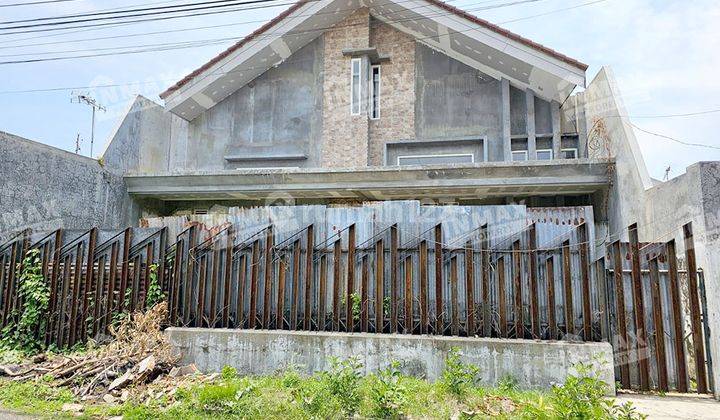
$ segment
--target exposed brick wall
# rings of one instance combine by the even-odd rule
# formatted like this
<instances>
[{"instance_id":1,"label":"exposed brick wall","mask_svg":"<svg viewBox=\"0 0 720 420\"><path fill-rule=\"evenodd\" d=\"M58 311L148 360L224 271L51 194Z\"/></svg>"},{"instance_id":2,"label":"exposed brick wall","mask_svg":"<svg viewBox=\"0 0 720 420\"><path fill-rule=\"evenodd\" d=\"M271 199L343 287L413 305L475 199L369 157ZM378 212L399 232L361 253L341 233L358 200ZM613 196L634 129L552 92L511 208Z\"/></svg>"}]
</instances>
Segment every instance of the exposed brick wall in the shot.
<instances>
[{"instance_id":1,"label":"exposed brick wall","mask_svg":"<svg viewBox=\"0 0 720 420\"><path fill-rule=\"evenodd\" d=\"M369 154L368 163L371 167L384 165L384 146L387 141L415 139L415 43L413 38L391 27L376 20L372 20L370 35L370 46L377 47L379 54L386 54L390 56L390 61L381 64L380 113L380 119L369 121Z\"/></svg>"},{"instance_id":2,"label":"exposed brick wall","mask_svg":"<svg viewBox=\"0 0 720 420\"><path fill-rule=\"evenodd\" d=\"M361 8L324 34L323 93L323 123L321 153L322 167L352 167L368 165L368 118L365 112L355 116L350 115L350 58L343 56L342 50L348 48L367 48L369 44L369 12L367 8Z\"/></svg>"}]
</instances>

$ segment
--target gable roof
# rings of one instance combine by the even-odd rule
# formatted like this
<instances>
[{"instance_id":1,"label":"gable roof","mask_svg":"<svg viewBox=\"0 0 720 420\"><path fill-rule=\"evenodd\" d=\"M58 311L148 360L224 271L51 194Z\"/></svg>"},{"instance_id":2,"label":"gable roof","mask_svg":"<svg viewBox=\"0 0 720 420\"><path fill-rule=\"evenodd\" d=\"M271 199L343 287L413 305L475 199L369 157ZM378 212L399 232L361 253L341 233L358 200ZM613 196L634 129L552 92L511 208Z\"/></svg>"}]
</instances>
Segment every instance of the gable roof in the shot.
<instances>
[{"instance_id":1,"label":"gable roof","mask_svg":"<svg viewBox=\"0 0 720 420\"><path fill-rule=\"evenodd\" d=\"M324 32L317 24L305 26L304 35L293 37L301 40L291 45L283 40L282 36L293 35L293 30L303 28L303 22L322 13L335 14L322 20L329 23L325 28L336 24L349 14L342 15L340 8L332 8L337 0L301 0L244 38L192 72L160 94L169 109L174 112L185 104L191 103L190 108L194 110L198 106L203 109L207 109L224 98L212 98L200 91L212 83L206 80L211 76L224 75L240 64L252 61L248 50L266 50L272 58L280 61L268 63L267 57L261 61L266 64L264 69L260 66L259 72L249 72L255 77L275 65ZM460 31L446 29L443 35L449 38L455 36L470 39L484 31L512 47L525 49L524 59L535 57L559 63L558 69L544 69L556 78L567 82L567 86L559 87L560 95L539 95L551 100L570 92L578 84L585 83L585 71L588 65L498 26L439 0L403 0L403 3L411 3L420 9L427 5L446 11L445 15L454 16L465 29ZM443 49L440 44L414 33L411 29L388 18L384 19L376 6L383 10L383 4L397 6L396 0L351 0L343 5L355 5L345 11L350 12L360 7L369 7L373 16L401 31L410 33L434 48ZM458 53L450 55L495 77L505 77L504 71L494 71L471 57L463 61L463 54ZM542 86L535 86L523 80L508 79L521 86L543 91ZM199 111L191 112L185 107L187 112L175 112L185 119L193 119ZM557 81L543 73L543 84L550 87ZM428 14L427 20L441 21L441 16ZM254 77L247 75L250 79L230 87L236 90ZM202 85L196 92L188 91L193 85ZM440 28L434 37L440 38ZM507 55L506 48L498 50ZM407 11L412 10L402 5L401 8ZM518 55L523 62L523 54ZM445 25L438 23L438 28Z\"/></svg>"}]
</instances>

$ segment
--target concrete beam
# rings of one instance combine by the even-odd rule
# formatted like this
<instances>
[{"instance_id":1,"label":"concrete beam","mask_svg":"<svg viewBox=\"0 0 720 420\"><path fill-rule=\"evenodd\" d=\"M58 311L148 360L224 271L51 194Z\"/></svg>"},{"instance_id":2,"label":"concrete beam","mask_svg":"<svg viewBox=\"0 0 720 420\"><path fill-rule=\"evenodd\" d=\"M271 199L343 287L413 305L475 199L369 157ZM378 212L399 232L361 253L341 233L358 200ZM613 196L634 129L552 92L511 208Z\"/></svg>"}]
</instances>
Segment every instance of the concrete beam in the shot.
<instances>
[{"instance_id":1,"label":"concrete beam","mask_svg":"<svg viewBox=\"0 0 720 420\"><path fill-rule=\"evenodd\" d=\"M437 165L398 167L368 167L331 170L327 169L266 169L187 173L129 175L124 178L131 195L170 200L197 199L209 198L228 199L237 193L248 194L260 199L271 194L284 193L292 195L332 198L336 192L348 197L350 191L378 191L387 196L413 198L422 193L468 194L480 198L485 195L504 196L576 194L589 194L607 187L607 160L574 160L572 161L498 162L443 166Z\"/></svg>"}]
</instances>

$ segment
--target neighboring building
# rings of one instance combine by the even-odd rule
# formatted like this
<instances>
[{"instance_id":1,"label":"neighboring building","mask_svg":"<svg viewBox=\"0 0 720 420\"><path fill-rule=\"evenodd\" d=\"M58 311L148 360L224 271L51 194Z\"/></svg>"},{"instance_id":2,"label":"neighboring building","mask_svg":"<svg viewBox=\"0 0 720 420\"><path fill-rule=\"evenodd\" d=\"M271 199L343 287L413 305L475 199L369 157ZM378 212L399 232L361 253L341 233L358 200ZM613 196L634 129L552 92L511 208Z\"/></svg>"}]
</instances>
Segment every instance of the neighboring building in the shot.
<instances>
[{"instance_id":1,"label":"neighboring building","mask_svg":"<svg viewBox=\"0 0 720 420\"><path fill-rule=\"evenodd\" d=\"M699 246L698 265L705 270L709 305L720 305L720 258L713 250L720 245L720 164L708 162L693 165L684 176L662 184L649 177L611 71L604 67L586 87L586 65L436 0L301 1L161 94L164 106L140 96L131 104L98 162L68 157L68 171L58 167L56 152L0 132L0 157L3 195L8 186L32 185L19 168L40 167L39 174L66 171L77 185L86 185L89 192L77 196L77 203L93 202L79 210L68 209L61 178L32 181L33 188L16 188L0 202L0 212L7 214L28 203L63 203L34 212L41 220L45 210L69 226L103 223L108 229L137 223L140 218L220 211L225 208L285 204L359 204L369 201L416 199L439 204L524 204L529 207L593 206L596 238L625 239L627 225L638 222L641 241L669 240L683 224L692 220ZM710 325L720 330L720 313L710 313ZM0 233L16 227L12 221L2 221ZM41 221L17 212L29 225ZM720 361L716 340L711 352ZM19 150L26 146L32 159ZM118 210L108 215L108 206Z\"/></svg>"}]
</instances>

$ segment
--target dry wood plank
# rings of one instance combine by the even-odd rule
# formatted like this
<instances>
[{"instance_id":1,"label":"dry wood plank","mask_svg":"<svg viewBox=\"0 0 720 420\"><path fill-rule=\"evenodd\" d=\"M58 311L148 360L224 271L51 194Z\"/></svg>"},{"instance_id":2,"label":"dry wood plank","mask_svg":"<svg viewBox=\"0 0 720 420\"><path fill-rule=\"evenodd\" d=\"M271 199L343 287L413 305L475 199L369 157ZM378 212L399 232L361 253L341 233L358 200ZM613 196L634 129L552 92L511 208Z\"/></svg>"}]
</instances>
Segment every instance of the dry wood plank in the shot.
<instances>
[{"instance_id":1,"label":"dry wood plank","mask_svg":"<svg viewBox=\"0 0 720 420\"><path fill-rule=\"evenodd\" d=\"M435 279L435 313L436 317L435 328L435 334L442 335L444 332L444 319L443 296L442 284L443 278L443 261L442 224L437 224L434 229L434 235Z\"/></svg>"},{"instance_id":2,"label":"dry wood plank","mask_svg":"<svg viewBox=\"0 0 720 420\"><path fill-rule=\"evenodd\" d=\"M249 321L249 329L256 329L257 315L257 303L259 264L260 244L260 240L256 239L253 243L252 248L250 274L251 272L250 287L250 298Z\"/></svg>"},{"instance_id":3,"label":"dry wood plank","mask_svg":"<svg viewBox=\"0 0 720 420\"><path fill-rule=\"evenodd\" d=\"M499 330L499 336L502 338L508 338L507 323L507 300L506 293L505 270L505 256L501 256L497 261L497 271L498 293L497 300L498 298Z\"/></svg>"},{"instance_id":4,"label":"dry wood plank","mask_svg":"<svg viewBox=\"0 0 720 420\"><path fill-rule=\"evenodd\" d=\"M450 295L451 300L450 304L451 308L451 333L454 337L459 335L459 325L458 290L458 266L457 256L452 256L450 262Z\"/></svg>"},{"instance_id":5,"label":"dry wood plank","mask_svg":"<svg viewBox=\"0 0 720 420\"><path fill-rule=\"evenodd\" d=\"M75 252L76 254L76 258L74 270L74 277L72 281L72 288L73 298L71 304L71 312L69 326L69 331L68 346L71 347L76 343L78 324L78 314L80 303L82 284L83 249L83 243L82 241L77 244Z\"/></svg>"},{"instance_id":6,"label":"dry wood plank","mask_svg":"<svg viewBox=\"0 0 720 420\"><path fill-rule=\"evenodd\" d=\"M375 314L375 332L379 333L383 332L384 314L383 315L384 293L384 272L385 268L384 259L384 244L382 238L376 242L375 257L375 306L374 310Z\"/></svg>"},{"instance_id":7,"label":"dry wood plank","mask_svg":"<svg viewBox=\"0 0 720 420\"><path fill-rule=\"evenodd\" d=\"M247 270L247 256L244 254L240 254L238 261L237 284L236 307L236 313L235 328L243 328L245 319L245 309L244 305Z\"/></svg>"},{"instance_id":8,"label":"dry wood plank","mask_svg":"<svg viewBox=\"0 0 720 420\"><path fill-rule=\"evenodd\" d=\"M94 271L95 251L97 243L98 233L98 229L95 227L90 230L88 242L85 272L85 280L82 292L82 305L81 318L79 321L79 340L84 341L87 335L87 320L89 316L89 298L93 292L92 288L94 284Z\"/></svg>"},{"instance_id":9,"label":"dry wood plank","mask_svg":"<svg viewBox=\"0 0 720 420\"><path fill-rule=\"evenodd\" d=\"M346 308L346 329L349 333L354 331L353 302L355 271L355 249L356 245L355 230L356 228L354 223L348 227L348 244L347 267L347 277L346 298L345 302Z\"/></svg>"},{"instance_id":10,"label":"dry wood plank","mask_svg":"<svg viewBox=\"0 0 720 420\"><path fill-rule=\"evenodd\" d=\"M340 284L341 280L342 250L342 243L341 238L335 241L333 249L333 331L340 331L340 297L341 289Z\"/></svg>"},{"instance_id":11,"label":"dry wood plank","mask_svg":"<svg viewBox=\"0 0 720 420\"><path fill-rule=\"evenodd\" d=\"M640 389L646 391L650 389L649 376L649 360L647 335L644 316L645 312L643 296L642 277L641 273L639 244L637 223L629 226L628 231L630 242L630 247L632 270L634 316L637 341L636 351L639 368Z\"/></svg>"},{"instance_id":12,"label":"dry wood plank","mask_svg":"<svg viewBox=\"0 0 720 420\"><path fill-rule=\"evenodd\" d=\"M570 241L568 240L562 243L563 280L564 296L564 303L565 315L564 317L566 329L566 335L574 334L574 317L573 304L572 281L571 265L570 246Z\"/></svg>"},{"instance_id":13,"label":"dry wood plank","mask_svg":"<svg viewBox=\"0 0 720 420\"><path fill-rule=\"evenodd\" d=\"M304 329L308 332L311 328L311 317L313 302L313 296L312 291L314 280L313 266L314 252L314 225L311 224L307 227L306 234L305 276L304 277L305 281L304 302Z\"/></svg>"},{"instance_id":14,"label":"dry wood plank","mask_svg":"<svg viewBox=\"0 0 720 420\"><path fill-rule=\"evenodd\" d=\"M327 278L327 256L324 252L320 258L319 276L318 309L317 329L321 331L326 331L326 296L327 292L326 288Z\"/></svg>"},{"instance_id":15,"label":"dry wood plank","mask_svg":"<svg viewBox=\"0 0 720 420\"><path fill-rule=\"evenodd\" d=\"M281 255L279 260L278 269L278 281L277 300L276 309L277 313L276 316L275 329L284 329L284 310L285 296L286 278L287 264L285 255Z\"/></svg>"},{"instance_id":16,"label":"dry wood plank","mask_svg":"<svg viewBox=\"0 0 720 420\"><path fill-rule=\"evenodd\" d=\"M232 225L227 228L226 235L226 242L224 252L225 259L224 264L223 283L224 281L223 294L222 323L222 328L229 328L230 300L232 291L231 288L232 263L234 242L235 235L234 234L234 229Z\"/></svg>"},{"instance_id":17,"label":"dry wood plank","mask_svg":"<svg viewBox=\"0 0 720 420\"><path fill-rule=\"evenodd\" d=\"M293 283L291 297L291 306L290 329L295 331L297 328L300 297L300 275L301 243L299 239L293 243L293 270L292 275Z\"/></svg>"},{"instance_id":18,"label":"dry wood plank","mask_svg":"<svg viewBox=\"0 0 720 420\"><path fill-rule=\"evenodd\" d=\"M203 327L205 319L205 298L206 294L207 268L207 261L209 257L209 252L204 252L199 258L199 270L197 312L194 325L196 327Z\"/></svg>"},{"instance_id":19,"label":"dry wood plank","mask_svg":"<svg viewBox=\"0 0 720 420\"><path fill-rule=\"evenodd\" d=\"M558 339L558 331L556 317L556 308L557 304L555 294L555 281L554 258L551 254L546 260L546 273L547 299L547 314L549 334L549 339L554 340Z\"/></svg>"},{"instance_id":20,"label":"dry wood plank","mask_svg":"<svg viewBox=\"0 0 720 420\"><path fill-rule=\"evenodd\" d=\"M465 275L466 307L466 320L465 322L466 332L469 337L474 336L476 331L475 322L475 300L474 263L474 248L472 240L466 242L465 251Z\"/></svg>"},{"instance_id":21,"label":"dry wood plank","mask_svg":"<svg viewBox=\"0 0 720 420\"><path fill-rule=\"evenodd\" d=\"M522 269L520 240L515 240L512 246L513 276L513 291L514 311L513 322L514 320L515 338L524 338L524 329L522 293Z\"/></svg>"},{"instance_id":22,"label":"dry wood plank","mask_svg":"<svg viewBox=\"0 0 720 420\"><path fill-rule=\"evenodd\" d=\"M405 314L404 315L404 328L403 330L405 334L412 334L413 330L413 286L412 288L413 279L412 256L407 256L404 261L405 284L404 303Z\"/></svg>"},{"instance_id":23,"label":"dry wood plank","mask_svg":"<svg viewBox=\"0 0 720 420\"><path fill-rule=\"evenodd\" d=\"M391 228L390 251L390 331L396 333L399 331L398 316L398 283L398 258L399 238L398 225L394 224Z\"/></svg>"},{"instance_id":24,"label":"dry wood plank","mask_svg":"<svg viewBox=\"0 0 720 420\"><path fill-rule=\"evenodd\" d=\"M540 337L540 321L538 295L538 276L537 272L538 268L537 257L537 235L536 224L532 223L529 228L528 232L529 238L529 282L530 304L531 330L532 338L537 339Z\"/></svg>"},{"instance_id":25,"label":"dry wood plank","mask_svg":"<svg viewBox=\"0 0 720 420\"><path fill-rule=\"evenodd\" d=\"M485 337L490 337L492 332L491 315L491 310L490 289L491 287L490 274L491 276L490 265L489 238L488 227L487 223L481 226L481 254L482 276L482 313L483 335Z\"/></svg>"},{"instance_id":26,"label":"dry wood plank","mask_svg":"<svg viewBox=\"0 0 720 420\"><path fill-rule=\"evenodd\" d=\"M221 252L217 243L213 239L212 244L212 264L210 274L211 278L209 284L210 284L209 293L208 322L208 327L212 328L216 326L217 304L217 295L219 292L219 280L220 274L219 269Z\"/></svg>"},{"instance_id":27,"label":"dry wood plank","mask_svg":"<svg viewBox=\"0 0 720 420\"><path fill-rule=\"evenodd\" d=\"M427 334L430 329L428 299L428 245L426 240L421 240L419 247L419 274L420 292L419 299L420 321L420 334Z\"/></svg>"},{"instance_id":28,"label":"dry wood plank","mask_svg":"<svg viewBox=\"0 0 720 420\"><path fill-rule=\"evenodd\" d=\"M263 292L264 296L263 303L263 309L262 328L269 329L272 309L271 305L274 256L273 250L274 238L273 227L271 224L266 230L264 257L264 263Z\"/></svg>"},{"instance_id":29,"label":"dry wood plank","mask_svg":"<svg viewBox=\"0 0 720 420\"><path fill-rule=\"evenodd\" d=\"M591 317L592 319L591 302L590 275L589 269L590 267L589 257L588 244L589 237L587 223L583 223L578 226L578 234L581 272L582 296L583 320L583 341L592 341L592 328Z\"/></svg>"},{"instance_id":30,"label":"dry wood plank","mask_svg":"<svg viewBox=\"0 0 720 420\"><path fill-rule=\"evenodd\" d=\"M654 339L658 381L658 388L662 391L668 391L668 383L667 366L665 346L665 337L663 321L663 314L658 263L657 257L650 259L648 264L650 275L652 302L653 319L654 329Z\"/></svg>"},{"instance_id":31,"label":"dry wood plank","mask_svg":"<svg viewBox=\"0 0 720 420\"><path fill-rule=\"evenodd\" d=\"M678 270L675 239L671 239L666 245L668 265L669 286L672 305L673 319L673 329L676 382L676 387L679 392L688 392L688 386L686 360L684 344L684 338L685 334L683 328L682 312L681 291Z\"/></svg>"},{"instance_id":32,"label":"dry wood plank","mask_svg":"<svg viewBox=\"0 0 720 420\"><path fill-rule=\"evenodd\" d=\"M368 332L368 321L369 315L368 306L369 292L368 288L369 284L369 264L367 255L363 255L361 262L361 290L360 313L360 324L361 332Z\"/></svg>"},{"instance_id":33,"label":"dry wood plank","mask_svg":"<svg viewBox=\"0 0 720 420\"><path fill-rule=\"evenodd\" d=\"M697 276L697 267L692 223L687 223L683 228L688 277L688 289L690 304L690 316L691 330L695 355L697 392L703 394L708 392L704 342L701 323L701 313L699 299L699 292Z\"/></svg>"},{"instance_id":34,"label":"dry wood plank","mask_svg":"<svg viewBox=\"0 0 720 420\"><path fill-rule=\"evenodd\" d=\"M614 262L615 295L616 299L616 317L618 333L618 346L617 356L620 369L620 382L623 389L629 389L631 385L630 381L628 359L628 343L627 326L625 306L624 286L621 244L619 240L612 244L612 251Z\"/></svg>"}]
</instances>

